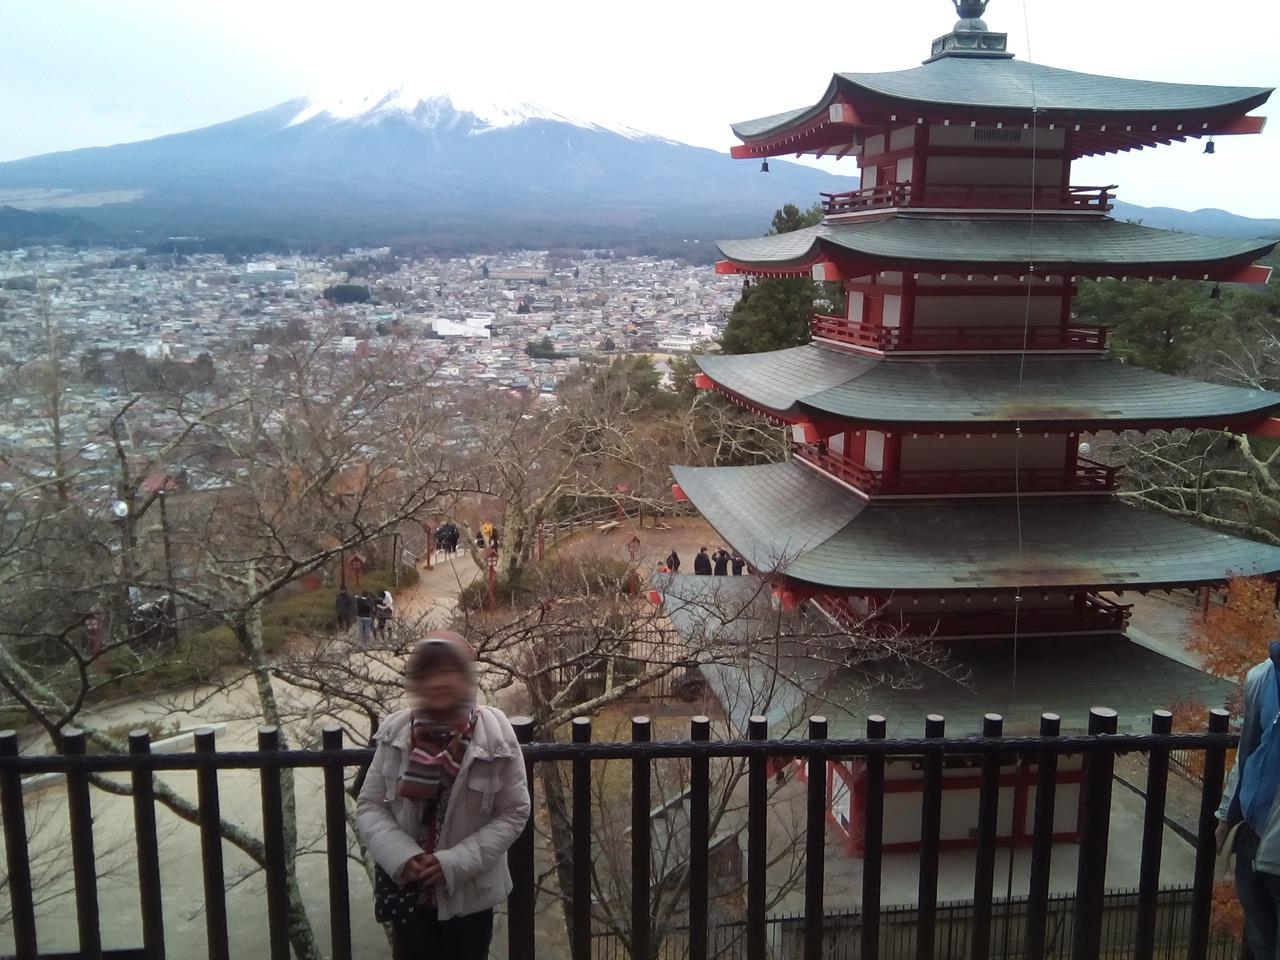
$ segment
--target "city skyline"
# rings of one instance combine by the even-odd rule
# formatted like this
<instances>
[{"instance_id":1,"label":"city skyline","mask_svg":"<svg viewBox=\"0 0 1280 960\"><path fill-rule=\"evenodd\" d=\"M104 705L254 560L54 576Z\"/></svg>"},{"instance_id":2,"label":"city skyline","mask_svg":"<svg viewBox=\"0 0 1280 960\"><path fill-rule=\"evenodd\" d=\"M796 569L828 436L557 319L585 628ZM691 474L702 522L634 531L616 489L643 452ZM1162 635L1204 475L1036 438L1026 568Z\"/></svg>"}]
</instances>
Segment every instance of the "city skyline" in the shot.
<instances>
[{"instance_id":1,"label":"city skyline","mask_svg":"<svg viewBox=\"0 0 1280 960\"><path fill-rule=\"evenodd\" d=\"M955 14L943 0L903 0L889 8L861 9L855 22L846 3L809 2L781 21L776 7L761 3L683 6L659 0L638 11L570 1L540 6L495 1L480 12L454 8L423 10L389 0L374 0L355 18L333 3L168 5L142 0L101 7L77 0L18 4L6 6L0 62L0 106L13 121L0 150L0 160L164 135L224 121L303 95L329 98L408 84L425 91L532 101L576 117L630 127L696 145L728 150L730 122L814 102L835 70L881 71L909 68L925 57L930 39L948 30ZM1199 83L1272 86L1276 74L1270 40L1280 13L1253 0L1224 0L1208 11L1188 0L1152 5L996 0L986 14L990 28L1010 33L1010 47L1023 59L1080 71ZM1280 134L1271 129L1256 137L1223 139L1218 149L1230 153L1232 177L1220 177L1198 141L1165 148L1158 159L1149 152L1080 160L1074 178L1080 182L1119 182L1123 200L1148 206L1217 207L1250 217L1280 217L1280 192L1262 189L1280 160ZM840 41L842 31L849 37L875 35L876 45ZM833 172L854 174L853 163L823 162Z\"/></svg>"}]
</instances>

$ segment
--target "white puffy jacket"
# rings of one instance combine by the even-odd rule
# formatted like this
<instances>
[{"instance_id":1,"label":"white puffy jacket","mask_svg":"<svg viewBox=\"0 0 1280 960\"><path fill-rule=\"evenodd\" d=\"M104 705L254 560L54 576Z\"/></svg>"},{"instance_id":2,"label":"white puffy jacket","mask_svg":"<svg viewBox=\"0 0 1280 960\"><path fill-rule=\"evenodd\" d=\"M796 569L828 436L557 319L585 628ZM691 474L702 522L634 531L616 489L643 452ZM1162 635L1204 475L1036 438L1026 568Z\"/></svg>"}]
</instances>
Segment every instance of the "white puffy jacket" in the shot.
<instances>
[{"instance_id":1,"label":"white puffy jacket","mask_svg":"<svg viewBox=\"0 0 1280 960\"><path fill-rule=\"evenodd\" d=\"M512 886L505 853L520 835L529 817L531 807L522 753L508 718L496 708L478 706L475 729L452 788L435 854L442 868L443 882L435 894L440 919L474 913L496 906L508 896ZM376 750L357 802L356 830L369 855L396 881L407 861L423 852L416 840L422 815L422 801L403 798L398 793L399 780L409 760L412 711L405 709L388 716L375 736Z\"/></svg>"}]
</instances>

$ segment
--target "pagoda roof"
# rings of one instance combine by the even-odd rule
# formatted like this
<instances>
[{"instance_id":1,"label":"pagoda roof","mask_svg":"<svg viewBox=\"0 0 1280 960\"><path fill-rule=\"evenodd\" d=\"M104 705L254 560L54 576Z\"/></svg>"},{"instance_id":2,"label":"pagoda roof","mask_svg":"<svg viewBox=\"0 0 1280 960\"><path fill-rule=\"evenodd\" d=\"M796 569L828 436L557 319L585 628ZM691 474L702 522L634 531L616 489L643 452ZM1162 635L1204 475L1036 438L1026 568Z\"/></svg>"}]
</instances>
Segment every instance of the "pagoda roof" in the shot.
<instances>
[{"instance_id":1,"label":"pagoda roof","mask_svg":"<svg viewBox=\"0 0 1280 960\"><path fill-rule=\"evenodd\" d=\"M1128 506L1118 501L1038 500L1017 505L1012 501L933 501L869 503L812 469L793 461L752 467L672 468L677 482L705 519L758 570L821 588L858 593L928 593L1031 588L1136 589L1224 582L1230 573L1248 576L1280 572L1280 549Z\"/></svg>"},{"instance_id":2,"label":"pagoda roof","mask_svg":"<svg viewBox=\"0 0 1280 960\"><path fill-rule=\"evenodd\" d=\"M1075 153L1081 155L1145 146L1191 136L1254 131L1260 124L1231 124L1268 100L1272 88L1157 82L1082 73L1004 57L943 57L910 69L877 73L835 73L822 97L813 105L731 125L734 133L747 145L734 152L749 156L816 150L853 139L848 134L857 129L926 122L990 123L1015 121L1020 125L1034 113L1039 124L1078 124L1087 131Z\"/></svg>"},{"instance_id":3,"label":"pagoda roof","mask_svg":"<svg viewBox=\"0 0 1280 960\"><path fill-rule=\"evenodd\" d=\"M717 243L735 272L751 273L803 273L819 262L835 262L849 278L882 269L936 272L1067 273L1100 276L1176 275L1189 279L1244 279L1251 263L1274 249L1278 240L1210 237L1153 228L1109 218L943 216L900 213L892 216L828 222L786 233Z\"/></svg>"},{"instance_id":4,"label":"pagoda roof","mask_svg":"<svg viewBox=\"0 0 1280 960\"><path fill-rule=\"evenodd\" d=\"M698 355L700 369L720 388L761 411L787 421L845 419L873 425L970 429L1018 422L1030 429L1100 425L1116 427L1244 425L1280 408L1280 393L1190 380L1101 357L1010 357L970 359L888 360L811 344L772 352L735 355Z\"/></svg>"}]
</instances>

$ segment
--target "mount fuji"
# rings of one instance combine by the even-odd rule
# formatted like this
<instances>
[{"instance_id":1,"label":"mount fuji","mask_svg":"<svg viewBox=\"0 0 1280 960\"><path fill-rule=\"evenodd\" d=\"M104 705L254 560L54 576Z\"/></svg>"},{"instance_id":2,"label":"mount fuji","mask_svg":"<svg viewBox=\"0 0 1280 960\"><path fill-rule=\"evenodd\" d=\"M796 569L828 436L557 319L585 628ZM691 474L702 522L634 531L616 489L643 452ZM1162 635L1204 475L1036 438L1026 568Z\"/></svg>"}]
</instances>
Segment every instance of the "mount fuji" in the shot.
<instances>
[{"instance_id":1,"label":"mount fuji","mask_svg":"<svg viewBox=\"0 0 1280 960\"><path fill-rule=\"evenodd\" d=\"M858 180L775 159L764 176L757 165L610 122L583 119L518 100L401 87L356 96L295 99L227 122L150 140L39 156L0 164L0 245L58 241L155 241L178 235L315 247L404 243L448 253L500 247L609 246L641 252L688 251L687 240L759 235L776 209L786 203L808 206L823 192L853 189ZM1280 221L1251 220L1218 210L1186 211L1118 204L1113 215L1175 230L1250 237L1280 233Z\"/></svg>"},{"instance_id":2,"label":"mount fuji","mask_svg":"<svg viewBox=\"0 0 1280 960\"><path fill-rule=\"evenodd\" d=\"M398 89L329 100L298 98L224 123L151 140L44 155L0 164L0 202L36 209L46 204L92 225L105 237L158 239L174 235L267 236L291 243L365 243L424 242L438 246L495 245L632 245L649 241L762 233L775 209L787 202L808 206L820 192L853 189L857 179L775 160L767 176L755 164L731 160L726 153L680 143L614 123L579 119L526 102Z\"/></svg>"}]
</instances>

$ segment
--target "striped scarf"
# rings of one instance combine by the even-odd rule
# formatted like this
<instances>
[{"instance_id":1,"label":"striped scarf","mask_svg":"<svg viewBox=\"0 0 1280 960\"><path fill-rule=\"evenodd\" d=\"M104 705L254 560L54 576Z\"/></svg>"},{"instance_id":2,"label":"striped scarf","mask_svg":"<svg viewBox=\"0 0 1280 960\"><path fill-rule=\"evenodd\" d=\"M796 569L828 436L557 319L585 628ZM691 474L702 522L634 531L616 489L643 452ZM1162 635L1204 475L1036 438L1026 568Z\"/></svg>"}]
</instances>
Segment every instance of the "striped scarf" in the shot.
<instances>
[{"instance_id":1,"label":"striped scarf","mask_svg":"<svg viewBox=\"0 0 1280 960\"><path fill-rule=\"evenodd\" d=\"M415 717L412 723L410 752L407 766L400 780L398 791L400 796L416 800L435 800L440 796L442 785L451 785L456 777L473 733L475 720L474 710L468 710L463 721L451 723L437 723Z\"/></svg>"}]
</instances>

